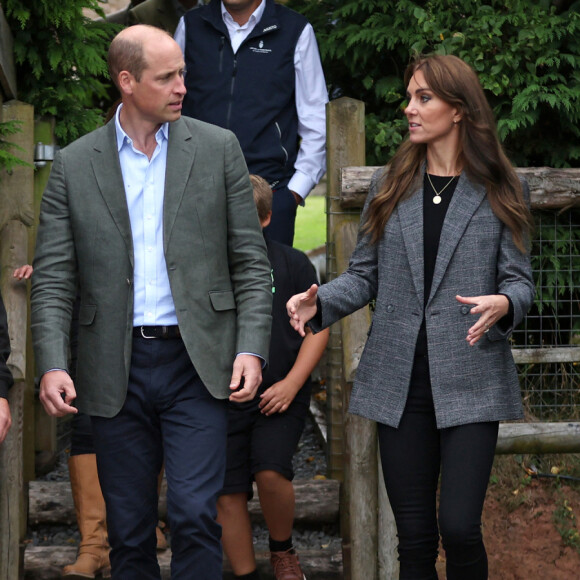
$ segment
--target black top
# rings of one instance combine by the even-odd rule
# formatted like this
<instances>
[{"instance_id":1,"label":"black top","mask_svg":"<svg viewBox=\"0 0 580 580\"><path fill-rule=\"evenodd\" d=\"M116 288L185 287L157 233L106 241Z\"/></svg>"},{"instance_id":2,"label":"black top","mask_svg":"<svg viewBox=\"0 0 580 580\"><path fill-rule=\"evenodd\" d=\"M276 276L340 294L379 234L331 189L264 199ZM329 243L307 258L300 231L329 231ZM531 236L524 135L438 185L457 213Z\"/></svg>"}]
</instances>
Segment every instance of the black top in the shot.
<instances>
[{"instance_id":1,"label":"black top","mask_svg":"<svg viewBox=\"0 0 580 580\"><path fill-rule=\"evenodd\" d=\"M294 364L303 339L292 327L289 323L286 307L287 301L294 295L305 290L313 284L318 284L315 270L307 255L296 249L272 240L266 239L269 260L271 265L273 299L272 312L272 328L269 355L269 363L263 374L263 381L260 387L260 393L264 391L272 385L286 377Z\"/></svg>"},{"instance_id":2,"label":"black top","mask_svg":"<svg viewBox=\"0 0 580 580\"><path fill-rule=\"evenodd\" d=\"M10 354L10 341L8 332L7 317L2 297L0 295L0 397L7 398L9 389L13 383L13 379L12 374L7 365L7 360Z\"/></svg>"},{"instance_id":3,"label":"black top","mask_svg":"<svg viewBox=\"0 0 580 580\"><path fill-rule=\"evenodd\" d=\"M446 213L458 181L458 176L449 184L451 177L446 177L431 175L431 180L437 191L434 190L425 173L424 180L423 214L424 258L424 309L430 294L441 233ZM415 356L427 356L427 338L425 318L424 315L416 344ZM441 201L438 205L432 201L437 192L445 188L441 195Z\"/></svg>"}]
</instances>

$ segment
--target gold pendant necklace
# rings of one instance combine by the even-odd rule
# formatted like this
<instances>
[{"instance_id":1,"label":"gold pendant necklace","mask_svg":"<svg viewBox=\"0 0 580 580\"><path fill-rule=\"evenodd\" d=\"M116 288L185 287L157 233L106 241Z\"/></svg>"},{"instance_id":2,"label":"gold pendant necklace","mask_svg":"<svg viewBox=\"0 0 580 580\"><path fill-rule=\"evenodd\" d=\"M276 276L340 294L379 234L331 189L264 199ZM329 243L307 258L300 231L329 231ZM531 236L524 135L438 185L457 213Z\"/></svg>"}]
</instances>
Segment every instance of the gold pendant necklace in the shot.
<instances>
[{"instance_id":1,"label":"gold pendant necklace","mask_svg":"<svg viewBox=\"0 0 580 580\"><path fill-rule=\"evenodd\" d=\"M433 183L428 172L426 172L428 180L432 188L435 193L435 195L432 200L435 205L440 204L442 200L441 195L453 181L457 176L452 176L451 178L443 188L439 191L437 191L433 184Z\"/></svg>"}]
</instances>

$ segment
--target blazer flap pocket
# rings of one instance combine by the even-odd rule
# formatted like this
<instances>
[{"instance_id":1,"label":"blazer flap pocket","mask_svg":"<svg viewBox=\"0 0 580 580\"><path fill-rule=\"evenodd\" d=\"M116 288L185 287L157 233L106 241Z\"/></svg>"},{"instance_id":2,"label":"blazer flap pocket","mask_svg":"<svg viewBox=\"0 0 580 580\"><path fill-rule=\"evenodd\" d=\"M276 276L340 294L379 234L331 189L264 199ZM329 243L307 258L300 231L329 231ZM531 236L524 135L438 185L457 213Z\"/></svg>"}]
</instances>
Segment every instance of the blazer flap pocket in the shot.
<instances>
[{"instance_id":1,"label":"blazer flap pocket","mask_svg":"<svg viewBox=\"0 0 580 580\"><path fill-rule=\"evenodd\" d=\"M92 324L96 315L97 306L92 304L85 305L81 305L79 311L79 324L84 325L88 325Z\"/></svg>"},{"instance_id":2,"label":"blazer flap pocket","mask_svg":"<svg viewBox=\"0 0 580 580\"><path fill-rule=\"evenodd\" d=\"M222 311L226 310L235 309L236 307L233 291L210 291L209 294L212 305L215 311Z\"/></svg>"}]
</instances>

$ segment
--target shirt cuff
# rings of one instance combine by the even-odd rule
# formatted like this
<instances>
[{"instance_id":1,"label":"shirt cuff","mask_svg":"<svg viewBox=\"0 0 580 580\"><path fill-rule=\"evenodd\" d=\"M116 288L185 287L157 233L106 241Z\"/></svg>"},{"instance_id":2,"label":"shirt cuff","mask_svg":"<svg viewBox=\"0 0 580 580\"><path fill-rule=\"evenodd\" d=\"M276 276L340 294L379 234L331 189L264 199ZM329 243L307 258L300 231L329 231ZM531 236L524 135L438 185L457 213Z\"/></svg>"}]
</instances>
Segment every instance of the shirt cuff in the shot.
<instances>
[{"instance_id":1,"label":"shirt cuff","mask_svg":"<svg viewBox=\"0 0 580 580\"><path fill-rule=\"evenodd\" d=\"M249 355L254 356L262 361L262 368L265 368L266 364L266 363L265 359L261 356L257 354L249 352L241 352L236 354L236 357L240 355Z\"/></svg>"},{"instance_id":2,"label":"shirt cuff","mask_svg":"<svg viewBox=\"0 0 580 580\"><path fill-rule=\"evenodd\" d=\"M304 201L316 184L314 183L312 179L305 174L299 171L295 171L287 186L289 190L297 193L302 199L302 201L300 205L304 205Z\"/></svg>"}]
</instances>

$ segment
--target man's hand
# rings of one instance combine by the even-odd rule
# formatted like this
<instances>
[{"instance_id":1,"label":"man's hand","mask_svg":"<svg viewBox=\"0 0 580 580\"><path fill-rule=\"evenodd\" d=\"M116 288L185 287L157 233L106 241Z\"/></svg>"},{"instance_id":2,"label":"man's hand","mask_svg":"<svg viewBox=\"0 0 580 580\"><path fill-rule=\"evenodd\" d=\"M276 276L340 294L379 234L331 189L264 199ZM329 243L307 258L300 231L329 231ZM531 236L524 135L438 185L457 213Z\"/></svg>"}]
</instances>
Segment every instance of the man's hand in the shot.
<instances>
[{"instance_id":1,"label":"man's hand","mask_svg":"<svg viewBox=\"0 0 580 580\"><path fill-rule=\"evenodd\" d=\"M290 190L295 200L297 206L302 204L303 203L303 199L299 194L294 191Z\"/></svg>"},{"instance_id":2,"label":"man's hand","mask_svg":"<svg viewBox=\"0 0 580 580\"><path fill-rule=\"evenodd\" d=\"M239 403L251 400L255 397L257 390L262 381L262 375L261 371L262 365L262 360L257 356L246 354L241 354L236 357L233 366L233 371L230 384L230 388L233 392L229 398L230 401ZM241 389L237 390L242 383L243 377L243 385Z\"/></svg>"},{"instance_id":3,"label":"man's hand","mask_svg":"<svg viewBox=\"0 0 580 580\"><path fill-rule=\"evenodd\" d=\"M45 373L42 377L40 383L40 393L39 397L47 413L51 416L60 417L70 413L78 413L77 409L71 405L76 397L76 393L73 382L68 373L61 370L53 370Z\"/></svg>"},{"instance_id":4,"label":"man's hand","mask_svg":"<svg viewBox=\"0 0 580 580\"><path fill-rule=\"evenodd\" d=\"M4 440L12 424L10 408L7 398L0 398L0 445Z\"/></svg>"}]
</instances>

